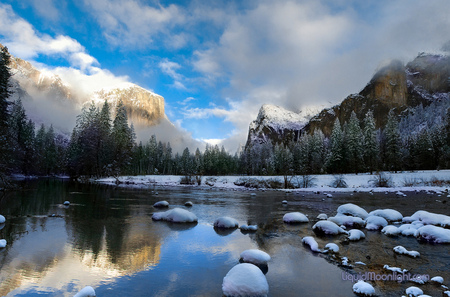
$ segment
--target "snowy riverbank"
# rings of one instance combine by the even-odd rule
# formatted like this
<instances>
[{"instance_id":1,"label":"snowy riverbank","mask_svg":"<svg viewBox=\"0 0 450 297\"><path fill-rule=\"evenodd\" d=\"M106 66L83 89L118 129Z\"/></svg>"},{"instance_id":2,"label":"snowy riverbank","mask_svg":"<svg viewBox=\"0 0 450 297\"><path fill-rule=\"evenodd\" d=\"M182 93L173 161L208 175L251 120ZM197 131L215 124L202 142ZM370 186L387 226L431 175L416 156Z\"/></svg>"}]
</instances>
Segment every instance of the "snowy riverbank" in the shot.
<instances>
[{"instance_id":1,"label":"snowy riverbank","mask_svg":"<svg viewBox=\"0 0 450 297\"><path fill-rule=\"evenodd\" d=\"M447 191L450 186L450 170L434 171L399 172L399 173L384 172L383 177L389 181L390 187L375 187L375 181L379 176L375 174L344 174L341 179L346 182L346 187L342 188L336 188L331 185L336 179L336 175L312 175L308 177L311 181L311 186L307 188L290 189L284 191L304 191L351 192L355 191L368 192L372 191L377 192L420 191ZM283 182L283 176L203 176L201 185L180 185L181 176L167 175L146 175L144 176L122 176L117 179L121 186L166 186L187 187L214 188L236 190L256 190L254 189L236 185L235 183L244 179L253 179L261 181L277 180ZM96 182L104 184L116 184L116 178L104 178L95 180ZM298 181L302 178L299 176L293 178L292 182Z\"/></svg>"}]
</instances>

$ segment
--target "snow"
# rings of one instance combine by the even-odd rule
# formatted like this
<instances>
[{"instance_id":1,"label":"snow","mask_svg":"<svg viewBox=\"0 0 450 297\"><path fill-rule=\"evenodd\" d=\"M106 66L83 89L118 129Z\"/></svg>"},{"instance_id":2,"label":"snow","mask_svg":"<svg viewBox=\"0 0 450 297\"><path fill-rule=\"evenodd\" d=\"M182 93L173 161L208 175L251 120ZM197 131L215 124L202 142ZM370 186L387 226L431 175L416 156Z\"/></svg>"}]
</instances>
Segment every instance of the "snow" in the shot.
<instances>
[{"instance_id":1,"label":"snow","mask_svg":"<svg viewBox=\"0 0 450 297\"><path fill-rule=\"evenodd\" d=\"M318 244L315 239L311 236L307 236L302 238L302 243L309 246L312 251L316 252L320 252L322 251L318 248Z\"/></svg>"},{"instance_id":2,"label":"snow","mask_svg":"<svg viewBox=\"0 0 450 297\"><path fill-rule=\"evenodd\" d=\"M337 244L333 243L329 243L327 244L326 244L324 249L332 252L337 253L339 252L339 248Z\"/></svg>"},{"instance_id":3,"label":"snow","mask_svg":"<svg viewBox=\"0 0 450 297\"><path fill-rule=\"evenodd\" d=\"M366 220L366 227L364 227L368 230L372 230L372 231L381 229L382 228L388 225L388 222L384 218L377 216L368 216Z\"/></svg>"},{"instance_id":4,"label":"snow","mask_svg":"<svg viewBox=\"0 0 450 297\"><path fill-rule=\"evenodd\" d=\"M258 127L256 126L262 127L266 126L274 128L276 131L280 131L286 129L300 130L308 122L308 118L301 114L290 111L278 106L269 104L263 104L260 109L256 120L252 122L250 127L254 129Z\"/></svg>"},{"instance_id":5,"label":"snow","mask_svg":"<svg viewBox=\"0 0 450 297\"><path fill-rule=\"evenodd\" d=\"M375 294L375 290L372 285L362 280L359 280L358 282L353 285L353 292L357 294L360 294L366 296L374 296Z\"/></svg>"},{"instance_id":6,"label":"snow","mask_svg":"<svg viewBox=\"0 0 450 297\"><path fill-rule=\"evenodd\" d=\"M431 277L430 281L435 282L441 284L443 284L444 280L443 277L439 276L436 276L432 278Z\"/></svg>"},{"instance_id":7,"label":"snow","mask_svg":"<svg viewBox=\"0 0 450 297\"><path fill-rule=\"evenodd\" d=\"M6 220L4 216L2 215L0 215L0 224L5 223Z\"/></svg>"},{"instance_id":8,"label":"snow","mask_svg":"<svg viewBox=\"0 0 450 297\"><path fill-rule=\"evenodd\" d=\"M240 258L245 262L247 263L251 263L256 265L260 265L267 264L267 262L271 260L271 258L269 254L260 250L254 249L250 249L245 251L240 254Z\"/></svg>"},{"instance_id":9,"label":"snow","mask_svg":"<svg viewBox=\"0 0 450 297\"><path fill-rule=\"evenodd\" d=\"M187 201L187 203L186 201L184 205L187 207L192 207L193 205L193 203L191 201Z\"/></svg>"},{"instance_id":10,"label":"snow","mask_svg":"<svg viewBox=\"0 0 450 297\"><path fill-rule=\"evenodd\" d=\"M160 208L169 207L169 202L165 201L160 201L156 202L153 206L156 208Z\"/></svg>"},{"instance_id":11,"label":"snow","mask_svg":"<svg viewBox=\"0 0 450 297\"><path fill-rule=\"evenodd\" d=\"M444 293L442 293L450 297L450 291L444 291Z\"/></svg>"},{"instance_id":12,"label":"snow","mask_svg":"<svg viewBox=\"0 0 450 297\"><path fill-rule=\"evenodd\" d=\"M432 225L427 225L417 229L415 233L415 237L419 239L434 243L450 243L450 230L439 227Z\"/></svg>"},{"instance_id":13,"label":"snow","mask_svg":"<svg viewBox=\"0 0 450 297\"><path fill-rule=\"evenodd\" d=\"M341 214L339 214L334 217L331 217L327 219L337 224L338 225L343 225L349 227L362 227L366 224L365 223L363 219L359 217L349 216Z\"/></svg>"},{"instance_id":14,"label":"snow","mask_svg":"<svg viewBox=\"0 0 450 297\"><path fill-rule=\"evenodd\" d=\"M450 180L450 170L430 170L426 171L420 171L410 172L408 171L395 173L389 172L383 172L384 175L392 180L392 188L379 187L373 188L371 181L374 176L368 173L348 174L343 175L348 186L347 188L334 188L330 186L334 179L334 175L330 174L312 175L310 176L315 179L314 187L289 190L293 192L315 192L319 191L342 192L351 192L355 191L364 192L386 192L395 193L399 191L444 191L448 188L445 186L427 186L423 185L417 186L404 186L404 180L420 180L432 176L439 180ZM180 185L180 176L172 175L147 175L143 176L122 176L118 177L121 187L130 187L154 185L165 186L188 187L185 185ZM214 176L219 182L214 184L214 188L231 189L247 189L242 186L237 186L233 183L243 176ZM113 185L116 185L116 177L95 179L96 182ZM254 178L262 180L275 179L283 180L283 176L248 176L248 178ZM211 187L203 183L201 186L195 186L202 188L209 188ZM206 180L209 176L204 177Z\"/></svg>"},{"instance_id":15,"label":"snow","mask_svg":"<svg viewBox=\"0 0 450 297\"><path fill-rule=\"evenodd\" d=\"M0 242L0 248L5 248L7 244L7 241L5 239L1 239Z\"/></svg>"},{"instance_id":16,"label":"snow","mask_svg":"<svg viewBox=\"0 0 450 297\"><path fill-rule=\"evenodd\" d=\"M423 293L423 292L420 288L413 286L412 286L408 288L407 287L406 292L407 296L409 297L422 295Z\"/></svg>"},{"instance_id":17,"label":"snow","mask_svg":"<svg viewBox=\"0 0 450 297\"><path fill-rule=\"evenodd\" d=\"M450 216L428 212L429 211L419 210L414 213L410 218L411 220L418 221L422 222L425 225L433 225L440 226L446 228L450 227Z\"/></svg>"},{"instance_id":18,"label":"snow","mask_svg":"<svg viewBox=\"0 0 450 297\"><path fill-rule=\"evenodd\" d=\"M346 203L348 204L344 204L338 207L337 212L340 214L349 215L359 217L363 219L365 219L368 217L368 213L362 208L352 203Z\"/></svg>"},{"instance_id":19,"label":"snow","mask_svg":"<svg viewBox=\"0 0 450 297\"><path fill-rule=\"evenodd\" d=\"M407 269L403 269L396 267L392 267L388 265L384 265L383 268L387 270L389 270L393 272L401 273L405 273L409 271Z\"/></svg>"},{"instance_id":20,"label":"snow","mask_svg":"<svg viewBox=\"0 0 450 297\"><path fill-rule=\"evenodd\" d=\"M215 228L222 228L226 229L237 228L239 227L239 225L238 221L233 218L225 216L223 217L221 217L215 220L214 225Z\"/></svg>"},{"instance_id":21,"label":"snow","mask_svg":"<svg viewBox=\"0 0 450 297\"><path fill-rule=\"evenodd\" d=\"M322 213L318 215L317 218L319 220L327 220L328 218L327 214Z\"/></svg>"},{"instance_id":22,"label":"snow","mask_svg":"<svg viewBox=\"0 0 450 297\"><path fill-rule=\"evenodd\" d=\"M289 213L286 213L283 217L283 221L286 223L304 223L309 222L309 219L303 213L297 212L293 212Z\"/></svg>"},{"instance_id":23,"label":"snow","mask_svg":"<svg viewBox=\"0 0 450 297\"><path fill-rule=\"evenodd\" d=\"M75 295L73 296L76 297L95 297L96 295L95 290L90 286L86 286Z\"/></svg>"},{"instance_id":24,"label":"snow","mask_svg":"<svg viewBox=\"0 0 450 297\"><path fill-rule=\"evenodd\" d=\"M405 250L407 249L402 246L397 246L393 248L394 252L398 254L404 254L415 258L420 256L420 253L416 251L411 251Z\"/></svg>"},{"instance_id":25,"label":"snow","mask_svg":"<svg viewBox=\"0 0 450 297\"><path fill-rule=\"evenodd\" d=\"M240 228L241 230L246 231L257 231L258 227L257 225L241 225Z\"/></svg>"},{"instance_id":26,"label":"snow","mask_svg":"<svg viewBox=\"0 0 450 297\"><path fill-rule=\"evenodd\" d=\"M64 201L64 203L62 204L66 205L70 205L70 202L68 201Z\"/></svg>"},{"instance_id":27,"label":"snow","mask_svg":"<svg viewBox=\"0 0 450 297\"><path fill-rule=\"evenodd\" d=\"M157 221L162 220L170 222L179 223L190 223L197 222L198 220L196 215L192 213L187 210L179 208L175 208L164 212L153 213L152 219Z\"/></svg>"},{"instance_id":28,"label":"snow","mask_svg":"<svg viewBox=\"0 0 450 297\"><path fill-rule=\"evenodd\" d=\"M387 225L389 226L386 226L380 231L384 234L390 236L398 236L401 232L398 227L391 225Z\"/></svg>"},{"instance_id":29,"label":"snow","mask_svg":"<svg viewBox=\"0 0 450 297\"><path fill-rule=\"evenodd\" d=\"M266 277L264 275L258 267L252 264L247 263L243 263L235 266L227 273L223 280L222 287L223 294L226 296L268 296L269 288Z\"/></svg>"},{"instance_id":30,"label":"snow","mask_svg":"<svg viewBox=\"0 0 450 297\"><path fill-rule=\"evenodd\" d=\"M347 232L336 224L330 221L318 221L312 228L314 232L327 234L328 235L335 235L343 233L347 234Z\"/></svg>"},{"instance_id":31,"label":"snow","mask_svg":"<svg viewBox=\"0 0 450 297\"><path fill-rule=\"evenodd\" d=\"M288 204L288 201L287 200L283 200L282 203L283 204Z\"/></svg>"},{"instance_id":32,"label":"snow","mask_svg":"<svg viewBox=\"0 0 450 297\"><path fill-rule=\"evenodd\" d=\"M405 236L415 236L415 233L417 229L423 226L422 224L403 224L398 228L402 235Z\"/></svg>"},{"instance_id":33,"label":"snow","mask_svg":"<svg viewBox=\"0 0 450 297\"><path fill-rule=\"evenodd\" d=\"M397 210L389 209L376 209L378 210L371 211L369 214L369 216L378 216L382 217L388 221L394 222L395 221L400 221L403 219L403 215L399 212Z\"/></svg>"},{"instance_id":34,"label":"snow","mask_svg":"<svg viewBox=\"0 0 450 297\"><path fill-rule=\"evenodd\" d=\"M357 229L352 229L347 232L349 233L348 240L353 241L357 241L365 238L365 235L361 230Z\"/></svg>"}]
</instances>

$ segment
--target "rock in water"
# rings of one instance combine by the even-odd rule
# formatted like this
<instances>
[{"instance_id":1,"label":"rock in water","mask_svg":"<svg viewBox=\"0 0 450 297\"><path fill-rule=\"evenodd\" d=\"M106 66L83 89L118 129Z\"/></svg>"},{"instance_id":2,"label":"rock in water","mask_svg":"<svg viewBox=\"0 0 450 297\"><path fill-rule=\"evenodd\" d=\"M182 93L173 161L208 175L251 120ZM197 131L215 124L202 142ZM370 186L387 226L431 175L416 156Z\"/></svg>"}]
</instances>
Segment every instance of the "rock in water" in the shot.
<instances>
[{"instance_id":1,"label":"rock in water","mask_svg":"<svg viewBox=\"0 0 450 297\"><path fill-rule=\"evenodd\" d=\"M90 286L86 286L75 295L73 296L76 297L95 297L96 295L95 290Z\"/></svg>"},{"instance_id":2,"label":"rock in water","mask_svg":"<svg viewBox=\"0 0 450 297\"><path fill-rule=\"evenodd\" d=\"M266 277L264 275L258 267L252 264L247 263L243 263L235 266L231 269L223 279L222 289L224 296L254 296L263 297L268 295L269 289Z\"/></svg>"}]
</instances>

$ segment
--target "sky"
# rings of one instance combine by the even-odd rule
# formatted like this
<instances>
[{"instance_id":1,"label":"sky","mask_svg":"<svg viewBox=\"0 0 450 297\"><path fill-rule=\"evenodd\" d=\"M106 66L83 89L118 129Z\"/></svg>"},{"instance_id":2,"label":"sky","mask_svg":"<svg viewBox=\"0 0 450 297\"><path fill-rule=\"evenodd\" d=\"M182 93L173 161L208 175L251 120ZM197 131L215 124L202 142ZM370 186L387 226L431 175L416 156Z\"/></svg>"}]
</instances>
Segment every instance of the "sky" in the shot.
<instances>
[{"instance_id":1,"label":"sky","mask_svg":"<svg viewBox=\"0 0 450 297\"><path fill-rule=\"evenodd\" d=\"M0 41L15 56L29 61L39 68L52 71L86 91L123 82L135 83L164 97L167 116L180 130L198 140L218 141L231 151L235 151L239 144L245 144L250 122L255 119L262 104L274 104L296 112L336 105L350 94L359 92L369 81L378 67L390 59L399 59L406 63L422 52L438 52L450 38L450 0L417 1L413 0L321 0L202 1L112 0L0 0Z\"/></svg>"}]
</instances>

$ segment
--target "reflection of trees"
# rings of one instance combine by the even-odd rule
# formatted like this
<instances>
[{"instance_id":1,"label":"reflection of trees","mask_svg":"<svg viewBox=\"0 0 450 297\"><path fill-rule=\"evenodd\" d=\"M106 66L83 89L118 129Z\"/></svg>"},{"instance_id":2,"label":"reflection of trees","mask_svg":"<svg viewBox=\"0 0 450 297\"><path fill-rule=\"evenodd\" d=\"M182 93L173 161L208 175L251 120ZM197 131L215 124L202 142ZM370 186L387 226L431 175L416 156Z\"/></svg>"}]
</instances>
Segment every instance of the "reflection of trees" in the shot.
<instances>
[{"instance_id":1,"label":"reflection of trees","mask_svg":"<svg viewBox=\"0 0 450 297\"><path fill-rule=\"evenodd\" d=\"M84 185L48 180L34 183L35 189L11 193L0 202L0 210L9 217L7 223L0 233L8 242L7 248L0 253L0 296L4 296L12 290L30 282L39 283L51 271L58 270L61 265L72 265L74 270L89 270L97 279L104 276L119 276L137 272L157 264L159 260L163 232L158 230L168 231L162 226L153 225L146 207L150 207L145 199L134 200L132 206L126 198L136 193L125 193L112 187L97 185ZM64 218L51 218L46 215L54 213L64 215ZM67 208L62 207L61 203L66 200L71 201L71 206ZM63 238L55 238L55 234L65 234L69 235L67 241ZM71 281L72 275L65 275L66 281ZM41 246L35 249L33 245L39 242ZM73 256L80 261L73 261Z\"/></svg>"}]
</instances>

